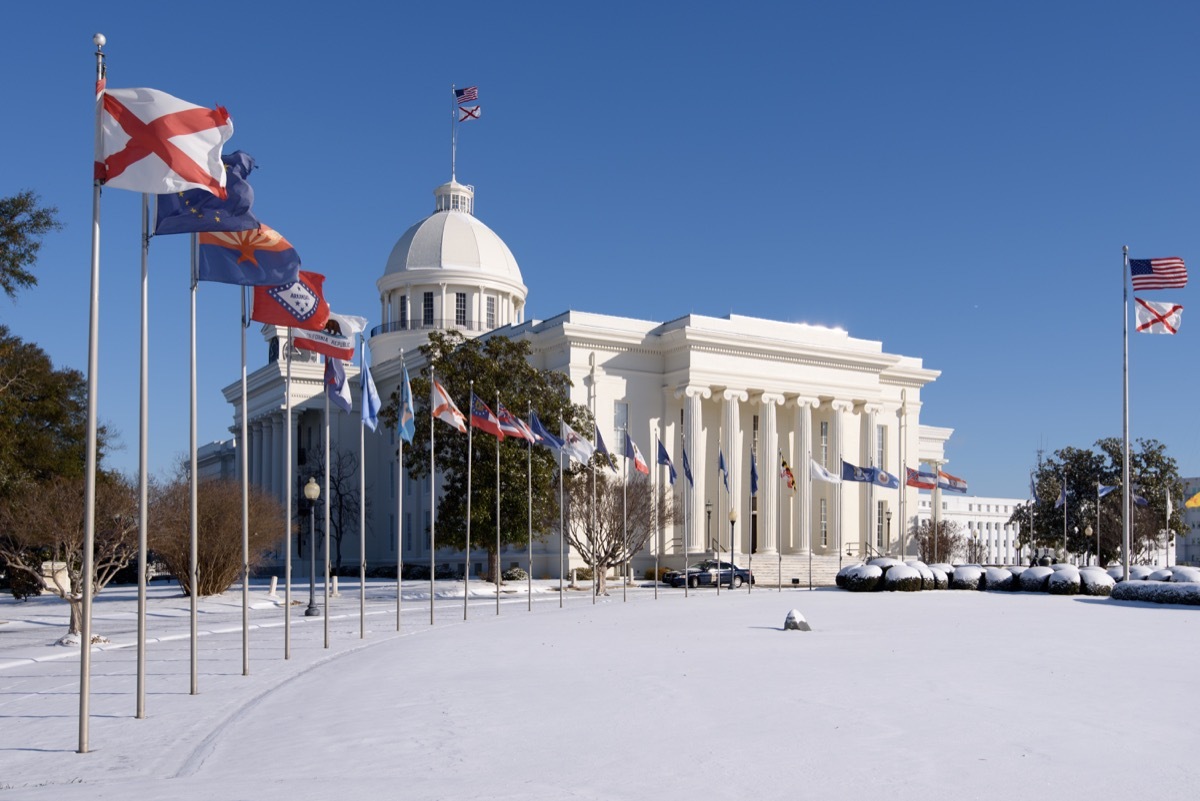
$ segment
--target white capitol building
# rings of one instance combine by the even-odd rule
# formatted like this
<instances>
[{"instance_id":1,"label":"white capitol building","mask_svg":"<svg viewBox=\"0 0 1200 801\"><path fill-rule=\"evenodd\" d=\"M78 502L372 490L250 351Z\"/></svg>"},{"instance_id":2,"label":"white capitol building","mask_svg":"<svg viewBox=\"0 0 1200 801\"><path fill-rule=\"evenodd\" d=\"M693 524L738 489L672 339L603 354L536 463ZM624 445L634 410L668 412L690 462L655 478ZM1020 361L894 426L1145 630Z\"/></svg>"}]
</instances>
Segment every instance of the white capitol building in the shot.
<instances>
[{"instance_id":1,"label":"white capitol building","mask_svg":"<svg viewBox=\"0 0 1200 801\"><path fill-rule=\"evenodd\" d=\"M457 329L469 336L496 335L530 340L535 366L567 373L573 383L570 401L590 407L606 443L621 443L626 427L665 485L667 468L654 466L655 442L662 439L680 475L673 488L687 508L678 523L659 532L634 559L635 575L653 562L656 549L663 564L679 566L686 552L694 558L729 539L729 503L735 503L734 562L745 564L753 548L753 571L764 584L807 576L809 563L824 584L842 560L873 553L898 554L918 517L918 489L887 489L864 483L832 484L809 480L809 457L836 474L841 460L903 476L901 461L945 464L944 447L953 430L921 424L922 389L940 375L916 357L885 352L881 342L856 338L841 329L732 315L722 318L691 314L659 322L568 310L540 321L526 316L528 291L515 257L503 240L474 215L474 188L452 180L435 189L435 210L400 236L378 281L381 323L369 331L372 376L385 401L399 385L402 352L413 375L425 368L419 350L431 330ZM285 419L286 330L264 326L269 361L248 376L250 481L285 499L285 426L293 426L293 499L324 448L323 367L317 355L297 350L292 358L291 421ZM396 434L366 432L367 565L395 565L398 532L405 564L429 564L430 491L425 481L396 480ZM352 381L356 414L332 410L332 449L358 453L358 381ZM236 475L236 440L209 445L201 452L201 475ZM536 578L558 576L560 545L557 532L549 531L533 544L533 573ZM240 437L241 381L223 390L233 412L233 436ZM696 487L684 497L681 445L685 436ZM794 493L777 479L777 452L792 466L797 482ZM760 489L753 503L748 487L751 447L759 456ZM358 564L357 520L341 551L345 563ZM526 565L524 547L501 552L501 566ZM730 463L730 493L725 493L717 468L718 450ZM462 554L439 548L436 561L462 566ZM584 566L578 555L569 555L569 567ZM482 550L471 563L487 564Z\"/></svg>"}]
</instances>

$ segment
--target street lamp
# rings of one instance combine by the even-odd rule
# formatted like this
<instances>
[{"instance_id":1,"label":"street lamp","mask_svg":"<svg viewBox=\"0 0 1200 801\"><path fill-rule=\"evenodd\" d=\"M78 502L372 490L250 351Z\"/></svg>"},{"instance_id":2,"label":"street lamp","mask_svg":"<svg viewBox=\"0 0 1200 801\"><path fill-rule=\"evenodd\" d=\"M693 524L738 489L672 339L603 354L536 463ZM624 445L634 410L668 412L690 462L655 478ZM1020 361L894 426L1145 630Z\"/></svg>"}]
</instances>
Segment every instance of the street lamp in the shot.
<instances>
[{"instance_id":1,"label":"street lamp","mask_svg":"<svg viewBox=\"0 0 1200 801\"><path fill-rule=\"evenodd\" d=\"M885 513L887 542L890 550L890 526L892 518L892 512L890 508ZM901 559L903 560L904 553L901 550Z\"/></svg>"},{"instance_id":2,"label":"street lamp","mask_svg":"<svg viewBox=\"0 0 1200 801\"><path fill-rule=\"evenodd\" d=\"M1066 542L1064 542L1064 561L1069 561L1069 553ZM1073 530L1076 537L1078 539L1079 527L1074 525Z\"/></svg>"},{"instance_id":3,"label":"street lamp","mask_svg":"<svg viewBox=\"0 0 1200 801\"><path fill-rule=\"evenodd\" d=\"M732 559L734 547L734 532L737 515L736 507L731 506L728 516L730 524L730 544L729 548L730 560L730 588L733 589L733 566ZM719 585L719 576L720 568L718 559L718 587Z\"/></svg>"},{"instance_id":4,"label":"street lamp","mask_svg":"<svg viewBox=\"0 0 1200 801\"><path fill-rule=\"evenodd\" d=\"M706 539L708 546L712 546L711 531L711 527L712 505L711 500L707 500L705 504L706 518Z\"/></svg>"},{"instance_id":5,"label":"street lamp","mask_svg":"<svg viewBox=\"0 0 1200 801\"><path fill-rule=\"evenodd\" d=\"M310 560L310 594L309 603L304 615L308 617L321 615L321 611L315 603L315 508L319 502L320 488L315 477L311 477L303 489L304 496L308 500L310 508L310 536L309 540Z\"/></svg>"},{"instance_id":6,"label":"street lamp","mask_svg":"<svg viewBox=\"0 0 1200 801\"><path fill-rule=\"evenodd\" d=\"M1099 567L1099 541L1098 530L1097 533L1097 540L1096 545L1095 564ZM1089 540L1093 532L1092 526L1088 525L1085 530L1085 534Z\"/></svg>"}]
</instances>

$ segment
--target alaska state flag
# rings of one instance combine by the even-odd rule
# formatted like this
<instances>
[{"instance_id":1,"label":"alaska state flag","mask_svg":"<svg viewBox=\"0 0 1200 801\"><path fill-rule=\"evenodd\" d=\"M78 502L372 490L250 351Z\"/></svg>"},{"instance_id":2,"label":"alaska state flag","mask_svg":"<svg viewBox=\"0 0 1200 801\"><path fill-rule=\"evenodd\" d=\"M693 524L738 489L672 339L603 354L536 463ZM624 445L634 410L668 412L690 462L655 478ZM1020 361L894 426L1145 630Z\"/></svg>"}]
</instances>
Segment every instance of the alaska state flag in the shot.
<instances>
[{"instance_id":1,"label":"alaska state flag","mask_svg":"<svg viewBox=\"0 0 1200 801\"><path fill-rule=\"evenodd\" d=\"M292 283L298 280L301 262L297 250L281 235L264 224L253 229L229 232L207 232L198 234L199 254L197 280L249 286L277 286Z\"/></svg>"},{"instance_id":2,"label":"alaska state flag","mask_svg":"<svg viewBox=\"0 0 1200 801\"><path fill-rule=\"evenodd\" d=\"M223 200L206 189L194 189L168 194L157 194L155 235L225 231L239 231L257 229L260 223L252 211L254 192L247 179L254 166L253 158L240 150L221 157L225 167L227 197Z\"/></svg>"},{"instance_id":3,"label":"alaska state flag","mask_svg":"<svg viewBox=\"0 0 1200 801\"><path fill-rule=\"evenodd\" d=\"M255 286L251 310L251 319L265 324L314 330L322 330L329 318L329 307L323 296L324 275L301 271L296 282L275 286Z\"/></svg>"}]
</instances>

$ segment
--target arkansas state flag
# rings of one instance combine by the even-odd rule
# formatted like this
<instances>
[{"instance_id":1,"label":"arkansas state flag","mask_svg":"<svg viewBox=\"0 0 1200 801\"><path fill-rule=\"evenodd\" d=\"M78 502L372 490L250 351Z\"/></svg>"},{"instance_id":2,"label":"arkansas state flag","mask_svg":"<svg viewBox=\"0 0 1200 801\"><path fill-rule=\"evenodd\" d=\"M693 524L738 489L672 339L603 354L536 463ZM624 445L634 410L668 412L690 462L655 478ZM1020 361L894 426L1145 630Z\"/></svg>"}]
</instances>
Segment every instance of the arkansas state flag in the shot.
<instances>
[{"instance_id":1,"label":"arkansas state flag","mask_svg":"<svg viewBox=\"0 0 1200 801\"><path fill-rule=\"evenodd\" d=\"M330 312L324 328L318 331L298 329L293 332L293 343L298 348L315 352L346 361L353 360L356 343L356 336L364 330L367 323L366 319L358 316L342 315Z\"/></svg>"},{"instance_id":2,"label":"arkansas state flag","mask_svg":"<svg viewBox=\"0 0 1200 801\"><path fill-rule=\"evenodd\" d=\"M273 287L255 286L250 319L267 324L312 330L322 330L329 317L329 307L322 295L324 275L300 270L298 280L292 283Z\"/></svg>"},{"instance_id":3,"label":"arkansas state flag","mask_svg":"<svg viewBox=\"0 0 1200 801\"><path fill-rule=\"evenodd\" d=\"M471 425L497 437L498 440L503 440L505 436L500 427L499 420L487 405L477 396L472 393L471 398Z\"/></svg>"},{"instance_id":4,"label":"arkansas state flag","mask_svg":"<svg viewBox=\"0 0 1200 801\"><path fill-rule=\"evenodd\" d=\"M296 249L281 235L264 224L253 229L228 232L203 232L198 235L199 254L197 280L248 286L278 286L293 283L298 279L301 261Z\"/></svg>"},{"instance_id":5,"label":"arkansas state flag","mask_svg":"<svg viewBox=\"0 0 1200 801\"><path fill-rule=\"evenodd\" d=\"M649 475L649 468L639 449L630 437L626 431L625 438L625 458L633 460L635 471Z\"/></svg>"},{"instance_id":6,"label":"arkansas state flag","mask_svg":"<svg viewBox=\"0 0 1200 801\"><path fill-rule=\"evenodd\" d=\"M164 92L147 88L107 89L104 80L97 82L97 128L94 178L106 186L151 194L163 194L200 188L225 199L225 168L221 159L222 146L234 133L231 118L224 108L209 109L186 102Z\"/></svg>"}]
</instances>

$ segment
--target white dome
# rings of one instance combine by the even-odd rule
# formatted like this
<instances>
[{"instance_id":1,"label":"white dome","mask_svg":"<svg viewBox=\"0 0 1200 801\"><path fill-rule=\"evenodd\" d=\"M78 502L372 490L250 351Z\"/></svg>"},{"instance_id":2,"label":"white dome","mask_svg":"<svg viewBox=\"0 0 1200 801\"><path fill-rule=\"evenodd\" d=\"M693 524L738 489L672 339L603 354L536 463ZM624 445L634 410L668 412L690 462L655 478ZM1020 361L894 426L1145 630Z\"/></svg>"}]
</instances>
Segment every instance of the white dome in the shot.
<instances>
[{"instance_id":1,"label":"white dome","mask_svg":"<svg viewBox=\"0 0 1200 801\"><path fill-rule=\"evenodd\" d=\"M452 181L435 190L438 200L438 211L408 229L396 243L387 261L385 275L421 270L444 270L459 273L455 278L469 278L471 274L494 278L524 288L519 267L511 251L499 236L470 213L473 203L473 192L471 187ZM418 280L438 280L431 277L412 277Z\"/></svg>"}]
</instances>

